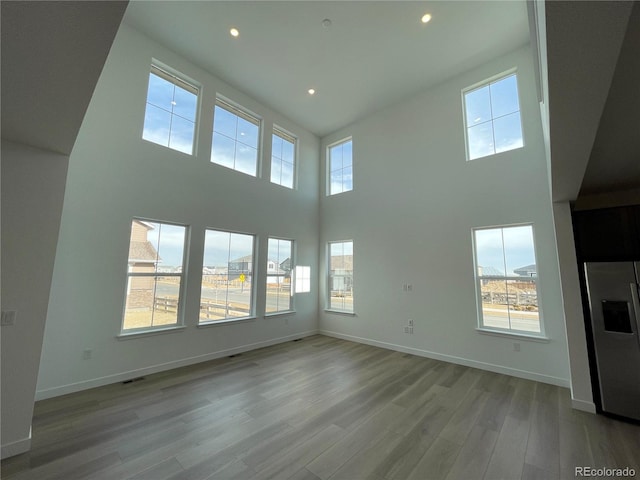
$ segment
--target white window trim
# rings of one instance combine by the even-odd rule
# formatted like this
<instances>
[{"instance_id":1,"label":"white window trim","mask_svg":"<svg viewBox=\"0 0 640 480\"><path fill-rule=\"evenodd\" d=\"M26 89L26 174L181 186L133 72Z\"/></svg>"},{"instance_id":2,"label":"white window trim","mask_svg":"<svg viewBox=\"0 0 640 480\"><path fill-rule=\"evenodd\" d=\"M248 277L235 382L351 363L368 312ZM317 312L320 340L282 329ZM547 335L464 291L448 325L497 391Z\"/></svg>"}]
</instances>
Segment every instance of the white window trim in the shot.
<instances>
[{"instance_id":1,"label":"white window trim","mask_svg":"<svg viewBox=\"0 0 640 480\"><path fill-rule=\"evenodd\" d=\"M211 125L211 148L209 164L224 168L251 177L260 178L262 173L263 127L263 120L261 116L222 95L217 94L212 117L213 121ZM258 135L256 159L256 165L255 176L231 167L214 162L212 158L213 152L213 135L216 133L214 129L215 121L215 107L220 107L237 116L258 127ZM237 139L233 140L238 143Z\"/></svg>"},{"instance_id":2,"label":"white window trim","mask_svg":"<svg viewBox=\"0 0 640 480\"><path fill-rule=\"evenodd\" d=\"M509 153L526 147L525 130L523 124L523 107L520 101L521 93L518 71L516 66L486 79L478 82L461 90L461 101L463 121L464 138L465 148L465 154L467 163L472 163L476 160L485 159ZM502 152L495 152L492 154L472 159L470 157L468 132L466 110L466 101L465 96L466 94L512 75L516 75L518 90L518 99L520 118L520 123L523 147ZM491 120L493 122L493 116Z\"/></svg>"},{"instance_id":3,"label":"white window trim","mask_svg":"<svg viewBox=\"0 0 640 480\"><path fill-rule=\"evenodd\" d=\"M139 137L144 141L160 147L167 148L178 153L195 157L198 151L201 102L202 85L198 82L186 75L153 58L150 67L149 73L147 76L147 83L149 80L149 75L152 73L169 82L180 87L196 96L196 110L194 120L194 134L191 154L174 149L169 146L165 146L143 138L144 130L144 122L143 120ZM145 99L145 115L148 102L148 84L147 86L147 96Z\"/></svg>"},{"instance_id":4,"label":"white window trim","mask_svg":"<svg viewBox=\"0 0 640 480\"><path fill-rule=\"evenodd\" d=\"M150 72L172 83L197 96L200 94L201 86L195 81L174 69L158 61L152 60Z\"/></svg>"},{"instance_id":5,"label":"white window trim","mask_svg":"<svg viewBox=\"0 0 640 480\"><path fill-rule=\"evenodd\" d=\"M257 289L255 279L257 273L256 268L256 253L258 250L258 243L259 239L257 234L239 231L221 229L217 227L205 227L204 232L203 246L205 245L206 239L206 231L209 230L226 233L245 235L253 237L252 262L251 270L252 276L251 306L249 315L242 317L227 318L219 320L214 320L200 321L200 312L198 307L197 327L201 327L228 324L252 320L256 320L256 307ZM202 299L202 266L204 266L204 249L203 254L200 271L201 272L199 288L200 288L200 294L198 299L199 307ZM232 259L228 258L227 263Z\"/></svg>"},{"instance_id":6,"label":"white window trim","mask_svg":"<svg viewBox=\"0 0 640 480\"><path fill-rule=\"evenodd\" d=\"M125 338L136 336L174 331L185 328L184 318L184 314L186 298L186 284L188 260L188 255L190 240L190 227L181 223L138 217L133 217L130 222L129 237L130 239L132 226L133 221L155 223L185 227L185 236L183 250L182 269L181 273L171 273L167 274L163 272L163 276L177 276L181 277L177 307L176 320L176 324L171 324L128 329L124 329L127 301L127 297L129 293L129 279L131 276L140 277L158 277L159 273L154 273L132 274L129 267L127 257L127 265L125 295L120 326L120 331L116 338Z\"/></svg>"},{"instance_id":7,"label":"white window trim","mask_svg":"<svg viewBox=\"0 0 640 480\"><path fill-rule=\"evenodd\" d=\"M323 309L327 312L355 316L356 309L355 296L353 291L353 287L355 284L355 254L352 254L353 258L352 277L352 310L347 310L335 308L331 308L331 244L351 242L353 249L354 241L351 239L346 239L344 240L328 241L326 245L327 258L326 265L327 270L326 279L326 288L327 290L325 300L326 307Z\"/></svg>"},{"instance_id":8,"label":"white window trim","mask_svg":"<svg viewBox=\"0 0 640 480\"><path fill-rule=\"evenodd\" d=\"M347 193L355 190L355 181L356 180L352 179L352 186L351 190L334 193L331 193L331 148L346 143L350 141L352 142L352 165L351 163L352 174L354 170L354 162L353 160L355 156L353 152L353 136L349 136L342 139L327 145L325 154L326 164L325 172L326 180L325 178L326 188L326 197L332 197L338 195Z\"/></svg>"},{"instance_id":9,"label":"white window trim","mask_svg":"<svg viewBox=\"0 0 640 480\"><path fill-rule=\"evenodd\" d=\"M482 294L479 285L478 265L475 235L475 231L481 230L502 229L514 227L530 226L532 230L532 236L534 252L537 266L538 264L538 251L535 232L535 225L532 223L516 223L499 225L474 227L471 229L472 249L473 247L474 286L476 294L477 316L477 321L476 332L483 334L490 334L512 338L535 339L543 342L550 340L546 335L543 311L542 306L543 305L540 284L540 272L537 270L535 279L538 304L538 316L540 328L540 332L530 332L521 330L505 329L483 325L484 320L482 306ZM506 277L498 277L496 278L507 280L513 277ZM488 275L484 277L492 277Z\"/></svg>"},{"instance_id":10,"label":"white window trim","mask_svg":"<svg viewBox=\"0 0 640 480\"><path fill-rule=\"evenodd\" d=\"M289 309L285 310L280 310L272 312L267 312L266 304L267 300L266 288L267 284L268 272L266 272L264 286L265 284L265 296L264 315L265 317L270 316L281 315L295 313L295 291L294 274L296 265L295 261L295 253L296 243L293 239L268 236L267 239L267 253L266 260L267 264L269 260L268 249L269 240L281 240L291 242L291 250L290 261L291 265L290 276L290 296Z\"/></svg>"},{"instance_id":11,"label":"white window trim","mask_svg":"<svg viewBox=\"0 0 640 480\"><path fill-rule=\"evenodd\" d=\"M150 336L163 334L174 333L180 332L186 330L186 325L179 325L177 326L168 326L164 328L156 328L152 330L128 330L120 333L115 337L119 340L128 340L145 336Z\"/></svg>"},{"instance_id":12,"label":"white window trim","mask_svg":"<svg viewBox=\"0 0 640 480\"><path fill-rule=\"evenodd\" d=\"M274 124L272 134L279 136L283 139L293 143L294 148L293 169L293 185L290 187L274 182L269 177L270 183L292 190L298 190L298 165L299 151L298 138L294 135L276 124ZM270 169L273 170L273 147L272 145L271 154ZM284 160L280 159L281 163Z\"/></svg>"}]
</instances>

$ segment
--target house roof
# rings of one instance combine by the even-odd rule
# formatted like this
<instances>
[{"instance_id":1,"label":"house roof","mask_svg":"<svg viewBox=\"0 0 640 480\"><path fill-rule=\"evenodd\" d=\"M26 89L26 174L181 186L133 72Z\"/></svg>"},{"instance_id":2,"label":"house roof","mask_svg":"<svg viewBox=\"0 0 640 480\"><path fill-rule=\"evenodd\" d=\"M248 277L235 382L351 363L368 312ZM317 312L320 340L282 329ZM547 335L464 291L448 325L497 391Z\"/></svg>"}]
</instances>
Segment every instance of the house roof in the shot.
<instances>
[{"instance_id":1,"label":"house roof","mask_svg":"<svg viewBox=\"0 0 640 480\"><path fill-rule=\"evenodd\" d=\"M154 247L148 240L144 242L131 242L129 252L129 261L146 262L152 262L156 263L161 260L158 253Z\"/></svg>"},{"instance_id":2,"label":"house roof","mask_svg":"<svg viewBox=\"0 0 640 480\"><path fill-rule=\"evenodd\" d=\"M537 271L536 264L532 264L516 269L514 269L514 273L525 276L529 276L532 273L536 273Z\"/></svg>"},{"instance_id":3,"label":"house roof","mask_svg":"<svg viewBox=\"0 0 640 480\"><path fill-rule=\"evenodd\" d=\"M483 275L484 276L504 276L504 272L494 267L490 266L478 266L479 274Z\"/></svg>"},{"instance_id":4,"label":"house roof","mask_svg":"<svg viewBox=\"0 0 640 480\"><path fill-rule=\"evenodd\" d=\"M253 255L247 255L242 257L240 257L232 260L228 263L237 263L244 262L251 263L253 260Z\"/></svg>"},{"instance_id":5,"label":"house roof","mask_svg":"<svg viewBox=\"0 0 640 480\"><path fill-rule=\"evenodd\" d=\"M138 219L134 219L133 221L138 224L142 226L148 230L153 230L155 227L149 223Z\"/></svg>"}]
</instances>

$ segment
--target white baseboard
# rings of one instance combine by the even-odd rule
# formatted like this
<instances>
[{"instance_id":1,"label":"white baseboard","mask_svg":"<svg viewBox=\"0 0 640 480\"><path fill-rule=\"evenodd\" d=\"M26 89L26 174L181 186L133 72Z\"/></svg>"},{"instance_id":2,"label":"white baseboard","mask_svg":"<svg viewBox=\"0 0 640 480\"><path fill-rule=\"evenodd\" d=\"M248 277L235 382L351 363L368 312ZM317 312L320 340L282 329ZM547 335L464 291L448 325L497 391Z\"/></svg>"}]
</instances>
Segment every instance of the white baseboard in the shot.
<instances>
[{"instance_id":1,"label":"white baseboard","mask_svg":"<svg viewBox=\"0 0 640 480\"><path fill-rule=\"evenodd\" d=\"M594 402L590 401L579 400L577 399L572 398L571 403L573 408L579 410L584 411L590 413L596 413L596 408Z\"/></svg>"},{"instance_id":2,"label":"white baseboard","mask_svg":"<svg viewBox=\"0 0 640 480\"><path fill-rule=\"evenodd\" d=\"M312 330L272 339L256 343L243 345L227 349L165 363L106 376L98 378L61 386L36 391L35 401L42 400L67 394L124 381L139 377L177 368L191 365L257 349L317 334L318 330Z\"/></svg>"},{"instance_id":3,"label":"white baseboard","mask_svg":"<svg viewBox=\"0 0 640 480\"><path fill-rule=\"evenodd\" d=\"M31 446L31 427L30 429L28 437L23 439L6 444L2 444L0 453L1 459L9 458L10 457L24 453L30 450Z\"/></svg>"},{"instance_id":4,"label":"white baseboard","mask_svg":"<svg viewBox=\"0 0 640 480\"><path fill-rule=\"evenodd\" d=\"M385 342L378 341L366 338L353 336L331 331L320 329L318 333L324 335L392 350L415 355L480 369L512 376L568 388L570 384L569 380L557 377L540 374L536 373L478 361L429 351Z\"/></svg>"}]
</instances>

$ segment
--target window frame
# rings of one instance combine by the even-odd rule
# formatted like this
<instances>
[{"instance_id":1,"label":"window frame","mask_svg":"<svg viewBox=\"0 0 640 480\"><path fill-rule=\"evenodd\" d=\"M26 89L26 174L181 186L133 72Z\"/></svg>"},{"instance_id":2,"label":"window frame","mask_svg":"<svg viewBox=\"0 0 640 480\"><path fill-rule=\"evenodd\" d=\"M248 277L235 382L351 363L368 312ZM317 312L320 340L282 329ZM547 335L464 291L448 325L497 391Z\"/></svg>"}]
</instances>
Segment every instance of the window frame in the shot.
<instances>
[{"instance_id":1,"label":"window frame","mask_svg":"<svg viewBox=\"0 0 640 480\"><path fill-rule=\"evenodd\" d=\"M197 327L221 325L255 319L256 317L256 293L257 289L256 284L256 253L258 250L258 237L256 234L231 230L226 230L213 227L205 227L204 231L203 248L203 252L201 264L201 279L199 287L200 291L199 296L199 303ZM228 317L218 320L201 320L203 276L203 270L205 266L206 242L206 235L207 231L213 231L223 233L249 236L253 238L251 257L251 290L249 295L250 301L250 306L248 315L240 317ZM227 283L229 275L228 267L232 259L230 258L231 250L230 245L227 255Z\"/></svg>"},{"instance_id":2,"label":"window frame","mask_svg":"<svg viewBox=\"0 0 640 480\"><path fill-rule=\"evenodd\" d=\"M178 71L154 59L151 63L147 79L147 94L145 100L145 109L143 121L141 138L145 141L186 155L193 156L197 156L198 134L198 129L200 121L200 116L201 94L202 87L199 83ZM169 136L165 145L144 137L146 124L147 110L149 105L163 110L171 115L171 121L174 116L190 122L186 117L170 112L158 105L149 103L149 81L152 74L192 94L196 96L196 101L193 124L193 136L190 154L175 148L170 145L171 137L171 126L169 130Z\"/></svg>"},{"instance_id":3,"label":"window frame","mask_svg":"<svg viewBox=\"0 0 640 480\"><path fill-rule=\"evenodd\" d=\"M327 267L326 284L327 291L325 300L326 304L325 310L329 312L338 313L349 315L355 315L355 302L354 287L355 283L354 279L355 265L354 242L351 238L346 240L328 241L326 246L327 256L326 269ZM331 246L334 244L345 244L347 243L351 243L352 258L351 279L350 290L351 292L352 306L351 310L332 307L331 302L332 284L332 280L335 276L331 272Z\"/></svg>"},{"instance_id":4,"label":"window frame","mask_svg":"<svg viewBox=\"0 0 640 480\"><path fill-rule=\"evenodd\" d=\"M127 252L127 270L125 278L125 293L119 337L132 336L179 329L184 328L184 314L186 298L186 284L188 260L188 248L190 241L190 236L191 230L189 226L181 223L168 221L163 221L142 217L132 217L129 230L129 248ZM182 253L182 259L181 272L147 272L139 272L137 273L129 271L129 253L131 246L131 236L134 221L145 223L153 223L180 227L184 227L184 241ZM125 329L125 322L129 292L129 286L130 278L134 277L141 278L152 278L161 276L180 277L180 286L178 290L178 299L176 305L176 323L145 327ZM154 294L154 306L155 304L155 292Z\"/></svg>"},{"instance_id":5,"label":"window frame","mask_svg":"<svg viewBox=\"0 0 640 480\"><path fill-rule=\"evenodd\" d=\"M212 114L212 125L211 150L209 163L221 167L249 176L256 178L260 178L261 168L262 142L263 128L263 121L260 116L221 95L217 95ZM253 174L245 172L236 168L236 157L234 153L234 165L233 167L214 161L213 157L214 153L214 140L216 133L234 141L234 146L237 147L238 143L245 145L250 148L254 148L251 145L242 143L236 138L232 139L225 134L215 130L215 114L216 108L220 108L245 121L258 127L255 164L255 170Z\"/></svg>"},{"instance_id":6,"label":"window frame","mask_svg":"<svg viewBox=\"0 0 640 480\"><path fill-rule=\"evenodd\" d=\"M353 136L349 136L340 140L327 145L325 157L326 157L326 196L334 196L353 191L354 189L354 181L353 177L354 171ZM348 190L344 190L344 180L342 180L341 184L343 188L341 191L332 193L332 184L331 180L332 168L332 156L331 152L333 148L343 145L351 142L351 149L352 153L351 158L351 172L352 176L351 183L351 188ZM340 170L345 170L343 166Z\"/></svg>"},{"instance_id":7,"label":"window frame","mask_svg":"<svg viewBox=\"0 0 640 480\"><path fill-rule=\"evenodd\" d=\"M270 182L276 185L278 185L291 190L297 190L297 185L298 141L297 137L280 127L274 124L272 134L271 162L270 163ZM283 141L287 141L293 145L292 181L292 186L285 185L280 182L275 182L273 179L273 174L274 158L273 139L274 135L280 137ZM287 162L283 158L279 157L280 167L282 172L282 164Z\"/></svg>"},{"instance_id":8,"label":"window frame","mask_svg":"<svg viewBox=\"0 0 640 480\"><path fill-rule=\"evenodd\" d=\"M541 291L539 287L540 283L540 275L537 268L538 262L538 251L536 242L535 227L533 222L521 223L487 226L473 227L471 231L473 255L474 277L474 286L476 295L477 315L477 325L476 329L479 333L494 334L499 336L514 337L539 341L548 341L545 330ZM479 275L479 271L478 252L476 238L476 231L489 230L501 230L525 226L530 227L531 231L534 257L536 268L536 275L532 277L527 277L527 281L533 281L536 288L538 322L540 330L539 332L509 328L503 328L487 325L485 325L483 311L481 281L484 280L514 281L523 280L522 276L505 275L506 276L494 275ZM510 312L509 306L512 304L507 303L507 312ZM503 243L502 250L503 257L505 253Z\"/></svg>"},{"instance_id":9,"label":"window frame","mask_svg":"<svg viewBox=\"0 0 640 480\"><path fill-rule=\"evenodd\" d=\"M514 67L486 79L464 88L461 92L464 136L465 142L465 153L467 162L495 156L512 151L524 148L526 145L524 128L522 116L522 106L521 101L519 76L517 67ZM492 110L490 119L482 123L491 123L493 143L493 153L477 157L471 158L469 140L469 129L467 116L466 99L466 95L470 93L492 85L506 79L511 76L516 76L516 81L518 104L518 110L520 121L520 133L522 141L522 145L508 150L504 150L500 152L496 152L495 143L495 136L494 121L498 118L503 117L494 117ZM490 106L493 110L493 105L490 98Z\"/></svg>"},{"instance_id":10,"label":"window frame","mask_svg":"<svg viewBox=\"0 0 640 480\"><path fill-rule=\"evenodd\" d=\"M269 236L267 240L266 273L265 278L265 299L264 312L265 316L272 316L296 312L294 303L295 295L294 275L295 267L295 241L291 239L279 237L273 237ZM268 268L268 264L270 260L269 251L269 244L271 240L290 242L290 254L289 258L291 267L289 271L289 309L284 310L267 311L268 292L268 282L269 276L275 276L273 275L269 275ZM278 275L277 276L286 277L286 274Z\"/></svg>"}]
</instances>

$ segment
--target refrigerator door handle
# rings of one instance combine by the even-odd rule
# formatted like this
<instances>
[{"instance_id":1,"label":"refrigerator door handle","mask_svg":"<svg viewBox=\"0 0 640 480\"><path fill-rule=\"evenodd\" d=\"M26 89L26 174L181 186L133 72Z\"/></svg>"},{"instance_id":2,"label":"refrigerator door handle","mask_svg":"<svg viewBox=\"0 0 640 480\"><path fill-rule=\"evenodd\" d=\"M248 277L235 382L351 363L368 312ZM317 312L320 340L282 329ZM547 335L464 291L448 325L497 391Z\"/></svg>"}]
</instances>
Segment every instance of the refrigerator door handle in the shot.
<instances>
[{"instance_id":1,"label":"refrigerator door handle","mask_svg":"<svg viewBox=\"0 0 640 480\"><path fill-rule=\"evenodd\" d=\"M636 325L636 336L640 347L640 304L638 292L638 284L634 283L630 283L631 293L634 310L634 313Z\"/></svg>"}]
</instances>

